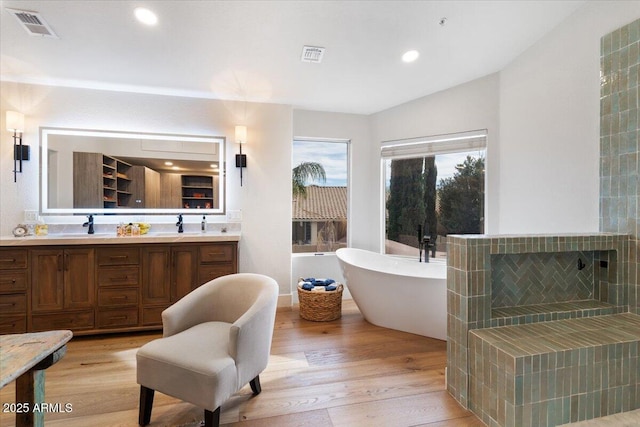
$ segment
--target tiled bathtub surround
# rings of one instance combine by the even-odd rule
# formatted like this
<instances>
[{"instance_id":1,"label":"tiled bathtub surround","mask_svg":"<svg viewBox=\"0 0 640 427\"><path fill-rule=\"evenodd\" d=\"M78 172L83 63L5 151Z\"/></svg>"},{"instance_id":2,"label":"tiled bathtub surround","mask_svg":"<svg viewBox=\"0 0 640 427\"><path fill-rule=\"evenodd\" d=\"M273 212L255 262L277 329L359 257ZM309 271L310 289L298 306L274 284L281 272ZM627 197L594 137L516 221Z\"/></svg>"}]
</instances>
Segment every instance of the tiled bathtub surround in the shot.
<instances>
[{"instance_id":1,"label":"tiled bathtub surround","mask_svg":"<svg viewBox=\"0 0 640 427\"><path fill-rule=\"evenodd\" d=\"M628 298L631 312L640 314L640 145L638 141L640 130L640 18L631 23L601 38L600 52L601 56L600 127L600 231L628 233L632 236L629 249L629 261L627 273L629 288Z\"/></svg>"},{"instance_id":2,"label":"tiled bathtub surround","mask_svg":"<svg viewBox=\"0 0 640 427\"><path fill-rule=\"evenodd\" d=\"M639 369L638 354L640 339L640 316L626 313L614 315L514 326L473 330L469 335L470 361L470 407L486 424L513 427L549 427L637 409L640 405Z\"/></svg>"},{"instance_id":3,"label":"tiled bathtub surround","mask_svg":"<svg viewBox=\"0 0 640 427\"><path fill-rule=\"evenodd\" d=\"M448 317L448 366L447 389L463 406L468 407L468 351L467 338L470 330L506 325L531 323L551 320L583 317L624 312L628 310L624 272L628 265L627 258L616 254L628 254L629 236L609 233L595 233L591 235L546 236L542 235L520 236L499 236L469 235L448 237L447 303ZM492 257L500 255L524 255L538 257L542 254L593 252L593 298L588 300L496 308L492 308ZM606 261L607 269L600 268L600 261ZM582 273L575 268L574 274ZM564 285L559 281L559 287Z\"/></svg>"}]
</instances>

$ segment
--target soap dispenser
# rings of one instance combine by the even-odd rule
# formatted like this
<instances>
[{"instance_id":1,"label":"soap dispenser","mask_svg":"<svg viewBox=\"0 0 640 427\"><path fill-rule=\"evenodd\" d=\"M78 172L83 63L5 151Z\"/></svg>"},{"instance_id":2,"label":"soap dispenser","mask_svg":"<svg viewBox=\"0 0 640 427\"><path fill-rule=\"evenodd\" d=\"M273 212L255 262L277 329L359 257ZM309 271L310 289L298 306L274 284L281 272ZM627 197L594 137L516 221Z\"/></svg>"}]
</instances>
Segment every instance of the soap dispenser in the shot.
<instances>
[{"instance_id":1,"label":"soap dispenser","mask_svg":"<svg viewBox=\"0 0 640 427\"><path fill-rule=\"evenodd\" d=\"M201 227L201 232L206 232L206 216L204 215L202 216Z\"/></svg>"}]
</instances>

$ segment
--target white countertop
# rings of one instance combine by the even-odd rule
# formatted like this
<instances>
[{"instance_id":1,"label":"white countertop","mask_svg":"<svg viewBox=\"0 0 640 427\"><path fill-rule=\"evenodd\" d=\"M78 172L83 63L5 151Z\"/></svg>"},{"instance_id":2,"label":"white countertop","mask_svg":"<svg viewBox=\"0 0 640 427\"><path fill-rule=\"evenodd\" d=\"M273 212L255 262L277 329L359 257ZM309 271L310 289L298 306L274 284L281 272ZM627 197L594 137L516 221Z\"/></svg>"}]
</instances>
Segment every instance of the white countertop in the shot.
<instances>
[{"instance_id":1,"label":"white countertop","mask_svg":"<svg viewBox=\"0 0 640 427\"><path fill-rule=\"evenodd\" d=\"M105 234L50 234L46 236L28 236L24 237L0 236L0 247L54 245L81 245L104 244L137 244L160 243L221 242L240 241L240 232L222 232L216 231L203 233L199 232L187 232L183 233L171 232L165 232L157 233L151 232L145 235L128 237L117 237L115 233Z\"/></svg>"}]
</instances>

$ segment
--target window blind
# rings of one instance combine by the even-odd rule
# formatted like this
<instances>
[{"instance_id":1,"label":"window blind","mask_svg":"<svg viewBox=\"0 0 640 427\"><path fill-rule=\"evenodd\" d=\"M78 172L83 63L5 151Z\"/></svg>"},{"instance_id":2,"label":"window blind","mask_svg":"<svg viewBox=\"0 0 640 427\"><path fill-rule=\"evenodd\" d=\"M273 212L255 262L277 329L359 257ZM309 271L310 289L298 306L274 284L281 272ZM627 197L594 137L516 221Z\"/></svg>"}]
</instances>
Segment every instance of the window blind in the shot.
<instances>
[{"instance_id":1,"label":"window blind","mask_svg":"<svg viewBox=\"0 0 640 427\"><path fill-rule=\"evenodd\" d=\"M390 141L385 141L381 143L381 158L386 159L410 158L433 154L444 154L471 151L476 151L485 149L487 145L487 129L459 133L416 138Z\"/></svg>"}]
</instances>

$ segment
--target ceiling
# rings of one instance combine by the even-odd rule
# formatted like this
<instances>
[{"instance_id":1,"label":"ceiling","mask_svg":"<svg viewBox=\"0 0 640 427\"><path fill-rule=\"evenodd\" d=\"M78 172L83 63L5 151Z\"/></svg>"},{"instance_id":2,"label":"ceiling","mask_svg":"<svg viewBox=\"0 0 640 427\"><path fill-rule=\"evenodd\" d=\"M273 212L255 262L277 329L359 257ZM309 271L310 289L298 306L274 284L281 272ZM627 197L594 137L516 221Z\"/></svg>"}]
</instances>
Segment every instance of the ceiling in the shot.
<instances>
[{"instance_id":1,"label":"ceiling","mask_svg":"<svg viewBox=\"0 0 640 427\"><path fill-rule=\"evenodd\" d=\"M300 109L369 114L499 71L582 5L584 1L276 1L179 1L69 0L21 1L2 0L0 33L1 79L8 81L219 99L287 104ZM39 12L60 38L56 39L29 35L5 7ZM322 64L306 63L300 61L303 45L326 47ZM132 10L138 6L148 7L158 15L158 25L146 27L135 20ZM421 56L411 65L401 61L401 54L410 49L417 49Z\"/></svg>"}]
</instances>

